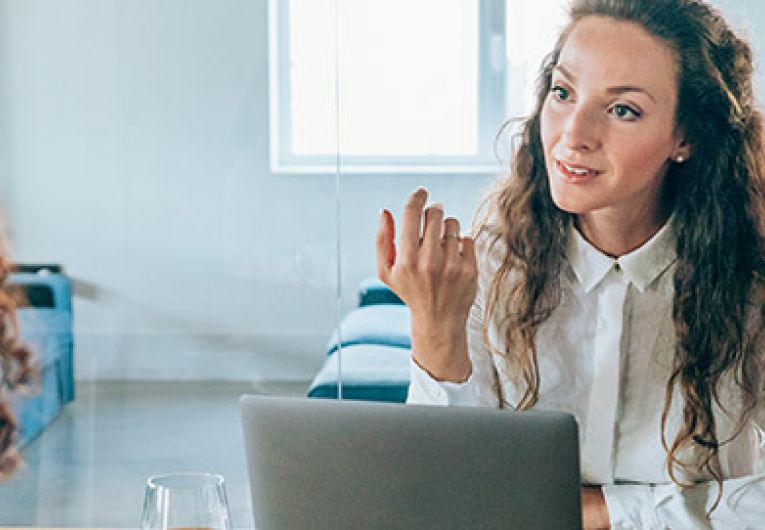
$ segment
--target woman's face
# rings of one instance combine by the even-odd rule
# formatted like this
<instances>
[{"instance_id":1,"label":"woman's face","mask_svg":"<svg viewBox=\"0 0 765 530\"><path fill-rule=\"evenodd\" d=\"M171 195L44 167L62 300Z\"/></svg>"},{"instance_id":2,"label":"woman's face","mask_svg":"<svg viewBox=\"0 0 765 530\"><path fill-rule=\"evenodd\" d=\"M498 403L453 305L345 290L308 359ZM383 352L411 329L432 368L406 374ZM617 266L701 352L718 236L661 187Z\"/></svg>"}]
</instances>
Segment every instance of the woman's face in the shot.
<instances>
[{"instance_id":1,"label":"woman's face","mask_svg":"<svg viewBox=\"0 0 765 530\"><path fill-rule=\"evenodd\" d=\"M635 219L637 215L651 222L657 218L663 178L671 159L688 155L687 149L676 132L674 118L677 99L676 59L668 47L637 25L601 17L586 17L578 22L563 46L558 63L553 72L551 87L541 112L541 134L552 197L558 208L581 216L605 211L612 218Z\"/></svg>"}]
</instances>

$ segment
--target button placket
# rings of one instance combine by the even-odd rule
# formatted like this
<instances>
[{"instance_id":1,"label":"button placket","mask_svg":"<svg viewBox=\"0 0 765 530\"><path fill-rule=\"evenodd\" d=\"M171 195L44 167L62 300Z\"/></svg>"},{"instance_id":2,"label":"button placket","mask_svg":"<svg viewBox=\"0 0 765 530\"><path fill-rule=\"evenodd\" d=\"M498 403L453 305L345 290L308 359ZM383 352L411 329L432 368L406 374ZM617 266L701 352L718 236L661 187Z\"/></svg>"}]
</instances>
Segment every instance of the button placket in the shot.
<instances>
[{"instance_id":1,"label":"button placket","mask_svg":"<svg viewBox=\"0 0 765 530\"><path fill-rule=\"evenodd\" d=\"M592 388L589 401L584 444L582 452L583 463L588 471L587 479L600 483L609 483L613 477L613 455L615 428L620 383L621 341L623 326L624 304L628 285L622 276L609 275L603 284L597 288L603 291L598 296L597 322L596 337L594 343Z\"/></svg>"}]
</instances>

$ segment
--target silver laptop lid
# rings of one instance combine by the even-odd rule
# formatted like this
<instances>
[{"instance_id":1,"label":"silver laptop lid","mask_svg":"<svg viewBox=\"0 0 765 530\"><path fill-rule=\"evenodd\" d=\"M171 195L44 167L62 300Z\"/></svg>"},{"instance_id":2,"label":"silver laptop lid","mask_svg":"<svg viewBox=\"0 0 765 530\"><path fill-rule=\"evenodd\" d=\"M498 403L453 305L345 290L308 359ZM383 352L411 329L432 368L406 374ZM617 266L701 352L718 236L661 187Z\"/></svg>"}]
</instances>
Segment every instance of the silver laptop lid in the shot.
<instances>
[{"instance_id":1,"label":"silver laptop lid","mask_svg":"<svg viewBox=\"0 0 765 530\"><path fill-rule=\"evenodd\" d=\"M518 412L480 408L439 407L363 402L255 396L242 396L241 405L254 515L257 530L460 529L575 529L581 527L580 485L577 426L571 414L552 412Z\"/></svg>"}]
</instances>

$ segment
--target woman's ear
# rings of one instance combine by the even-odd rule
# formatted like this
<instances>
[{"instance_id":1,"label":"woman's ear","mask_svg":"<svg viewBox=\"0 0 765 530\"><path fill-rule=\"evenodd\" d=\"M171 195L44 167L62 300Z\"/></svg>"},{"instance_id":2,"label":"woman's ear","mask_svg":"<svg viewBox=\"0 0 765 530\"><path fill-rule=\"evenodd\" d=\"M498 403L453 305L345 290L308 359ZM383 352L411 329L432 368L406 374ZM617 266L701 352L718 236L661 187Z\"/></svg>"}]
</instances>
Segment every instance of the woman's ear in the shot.
<instances>
[{"instance_id":1,"label":"woman's ear","mask_svg":"<svg viewBox=\"0 0 765 530\"><path fill-rule=\"evenodd\" d=\"M688 160L692 154L692 150L691 145L681 138L677 143L676 147L671 155L671 160L678 163L681 163Z\"/></svg>"}]
</instances>

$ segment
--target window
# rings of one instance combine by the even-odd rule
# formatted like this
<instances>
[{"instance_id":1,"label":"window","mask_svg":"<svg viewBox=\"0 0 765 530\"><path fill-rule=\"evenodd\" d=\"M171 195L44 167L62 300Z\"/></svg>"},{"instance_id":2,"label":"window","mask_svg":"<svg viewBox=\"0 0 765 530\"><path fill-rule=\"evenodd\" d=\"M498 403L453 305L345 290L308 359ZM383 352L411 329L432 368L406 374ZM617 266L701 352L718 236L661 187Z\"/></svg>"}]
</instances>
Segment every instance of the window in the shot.
<instances>
[{"instance_id":1,"label":"window","mask_svg":"<svg viewBox=\"0 0 765 530\"><path fill-rule=\"evenodd\" d=\"M274 172L334 172L338 163L342 172L427 172L456 173L495 172L494 137L504 119L526 115L533 105L534 85L543 58L564 21L568 0L345 0L269 0L271 165Z\"/></svg>"},{"instance_id":2,"label":"window","mask_svg":"<svg viewBox=\"0 0 765 530\"><path fill-rule=\"evenodd\" d=\"M506 114L505 0L270 0L270 59L271 165L274 172L334 172L338 161L342 172L492 172L496 170L493 145L495 135Z\"/></svg>"},{"instance_id":3,"label":"window","mask_svg":"<svg viewBox=\"0 0 765 530\"><path fill-rule=\"evenodd\" d=\"M558 34L567 20L566 11L570 0L535 0L531 2L527 0L507 0L507 19L506 23L507 43L507 107L508 116L521 116L527 114L533 109L535 85L543 59L550 52Z\"/></svg>"}]
</instances>

